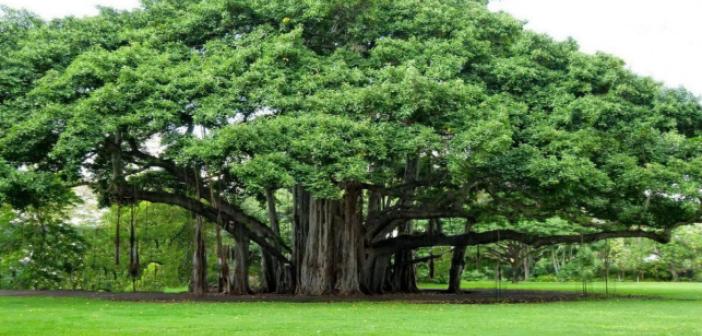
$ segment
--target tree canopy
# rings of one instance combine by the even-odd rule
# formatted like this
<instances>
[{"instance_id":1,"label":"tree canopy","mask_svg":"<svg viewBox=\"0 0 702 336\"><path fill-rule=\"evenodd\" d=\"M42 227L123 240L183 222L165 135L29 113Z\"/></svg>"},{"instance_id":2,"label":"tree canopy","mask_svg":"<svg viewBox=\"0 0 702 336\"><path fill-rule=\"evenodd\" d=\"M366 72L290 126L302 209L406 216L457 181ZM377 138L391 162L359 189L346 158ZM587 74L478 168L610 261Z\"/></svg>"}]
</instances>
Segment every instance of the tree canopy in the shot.
<instances>
[{"instance_id":1,"label":"tree canopy","mask_svg":"<svg viewBox=\"0 0 702 336\"><path fill-rule=\"evenodd\" d=\"M483 0L375 1L144 0L141 9L125 12L103 9L99 16L43 22L30 14L4 9L0 29L0 200L20 208L69 201L70 187L87 184L100 194L103 204L148 201L181 206L221 226L234 235L245 234L279 262L295 268L298 293L377 291L389 286L387 279L404 274L401 254L421 246L486 244L503 239L538 245L596 240L611 237L646 237L665 242L674 228L699 221L702 174L702 107L697 97L682 89L670 89L653 80L628 71L623 61L607 54L582 54L574 40L560 42L524 29L523 24L504 13L491 13ZM279 189L294 190L296 205L294 244L287 244L271 223L245 211L243 199ZM451 236L412 228L412 222L449 218L465 220L466 233ZM568 224L549 229L554 217ZM380 285L372 285L375 271L380 272ZM386 263L373 261L394 254Z\"/></svg>"}]
</instances>

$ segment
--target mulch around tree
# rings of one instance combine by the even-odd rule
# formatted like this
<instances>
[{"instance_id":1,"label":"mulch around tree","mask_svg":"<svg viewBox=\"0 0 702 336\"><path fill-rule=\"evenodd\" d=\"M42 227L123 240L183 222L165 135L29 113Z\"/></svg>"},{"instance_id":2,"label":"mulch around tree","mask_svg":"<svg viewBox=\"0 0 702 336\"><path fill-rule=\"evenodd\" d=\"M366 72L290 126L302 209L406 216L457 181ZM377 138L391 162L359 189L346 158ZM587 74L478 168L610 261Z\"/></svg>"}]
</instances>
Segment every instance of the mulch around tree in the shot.
<instances>
[{"instance_id":1,"label":"mulch around tree","mask_svg":"<svg viewBox=\"0 0 702 336\"><path fill-rule=\"evenodd\" d=\"M226 295L213 293L200 296L187 293L174 294L149 292L119 293L76 291L14 291L0 290L0 296L13 297L69 297L99 299L136 302L228 302L271 302L312 303L361 302L396 302L426 304L477 304L500 303L539 303L577 300L587 298L599 298L598 294L585 296L577 292L536 291L520 290L503 290L499 292L493 289L479 289L477 290L467 290L459 294L448 293L443 291L425 290L418 293L406 294L363 295L351 296L308 296L277 294L236 295Z\"/></svg>"}]
</instances>

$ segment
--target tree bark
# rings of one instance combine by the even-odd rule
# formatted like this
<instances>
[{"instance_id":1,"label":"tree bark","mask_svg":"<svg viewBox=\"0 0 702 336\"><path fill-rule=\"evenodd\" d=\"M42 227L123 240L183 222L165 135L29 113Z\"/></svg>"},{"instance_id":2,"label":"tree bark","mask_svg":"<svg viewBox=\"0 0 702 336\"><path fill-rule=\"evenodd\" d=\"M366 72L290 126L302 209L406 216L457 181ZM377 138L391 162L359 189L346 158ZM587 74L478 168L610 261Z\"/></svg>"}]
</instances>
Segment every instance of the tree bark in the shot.
<instances>
[{"instance_id":1,"label":"tree bark","mask_svg":"<svg viewBox=\"0 0 702 336\"><path fill-rule=\"evenodd\" d=\"M114 255L115 265L119 266L120 264L120 254L121 246L120 248L121 239L120 235L121 225L121 207L119 203L118 202L117 209L117 215L115 231L114 248Z\"/></svg>"},{"instance_id":2,"label":"tree bark","mask_svg":"<svg viewBox=\"0 0 702 336\"><path fill-rule=\"evenodd\" d=\"M132 280L132 290L136 292L136 281L139 276L141 272L141 267L140 263L138 245L136 229L135 206L132 202L130 213L130 227L129 248L130 254L128 271L130 276Z\"/></svg>"},{"instance_id":3,"label":"tree bark","mask_svg":"<svg viewBox=\"0 0 702 336\"><path fill-rule=\"evenodd\" d=\"M265 290L269 292L286 293L294 292L294 284L292 281L292 275L293 267L280 262L266 251L262 249L262 262L263 286ZM276 205L275 190L271 188L267 188L265 193L267 208L267 213L271 229L276 236L281 237L280 229Z\"/></svg>"},{"instance_id":4,"label":"tree bark","mask_svg":"<svg viewBox=\"0 0 702 336\"><path fill-rule=\"evenodd\" d=\"M229 267L227 255L225 248L222 243L221 226L218 225L216 229L216 243L218 262L219 275L218 278L218 291L224 294L228 294L230 290L229 275Z\"/></svg>"},{"instance_id":5,"label":"tree bark","mask_svg":"<svg viewBox=\"0 0 702 336\"><path fill-rule=\"evenodd\" d=\"M262 249L262 257L261 259L262 263L261 267L262 281L262 288L267 292L273 293L277 291L277 282L278 278L277 273L277 267L269 253ZM280 234L276 209L274 190L268 187L265 191L268 221L274 234L279 236Z\"/></svg>"},{"instance_id":6,"label":"tree bark","mask_svg":"<svg viewBox=\"0 0 702 336\"><path fill-rule=\"evenodd\" d=\"M390 255L378 255L369 250L364 265L363 290L369 294L382 294L389 287L388 280L389 280L388 276L390 264Z\"/></svg>"},{"instance_id":7,"label":"tree bark","mask_svg":"<svg viewBox=\"0 0 702 336\"><path fill-rule=\"evenodd\" d=\"M309 295L317 295L330 294L334 288L335 280L334 275L335 254L334 245L335 241L333 233L335 227L335 223L340 216L340 202L335 200L323 199L318 199L312 196L309 206L309 232L304 247L304 254L303 261L301 265L301 277L300 286L298 290L300 294Z\"/></svg>"},{"instance_id":8,"label":"tree bark","mask_svg":"<svg viewBox=\"0 0 702 336\"><path fill-rule=\"evenodd\" d=\"M174 193L142 191L129 191L124 189L120 192L128 197L133 196L136 200L140 200L173 205L189 210L206 218L211 221L216 222L221 214L223 229L233 235L240 225L248 237L283 263L289 263L289 259L283 253L290 250L284 245L276 237L267 235L271 229L264 225L254 218L242 212L235 207L224 203L219 199L215 199L219 208L214 208L188 196ZM242 219L253 226L243 225L236 220ZM260 229L261 225L266 229Z\"/></svg>"},{"instance_id":9,"label":"tree bark","mask_svg":"<svg viewBox=\"0 0 702 336\"><path fill-rule=\"evenodd\" d=\"M293 188L294 207L293 234L293 258L294 268L293 273L294 277L295 291L299 293L302 286L302 266L304 262L305 248L309 231L309 212L311 199L311 195L302 186L298 185Z\"/></svg>"},{"instance_id":10,"label":"tree bark","mask_svg":"<svg viewBox=\"0 0 702 336\"><path fill-rule=\"evenodd\" d=\"M525 246L525 250L526 248L525 255L523 261L524 281L529 281L530 277L530 269L531 255L529 246Z\"/></svg>"},{"instance_id":11,"label":"tree bark","mask_svg":"<svg viewBox=\"0 0 702 336\"><path fill-rule=\"evenodd\" d=\"M363 259L361 287L364 292L368 294L382 294L388 285L388 278L390 263L390 255L378 255L371 249L364 249ZM382 207L382 197L380 193L376 191L369 191L367 210L367 222L379 215ZM370 243L368 235L364 235L364 246Z\"/></svg>"},{"instance_id":12,"label":"tree bark","mask_svg":"<svg viewBox=\"0 0 702 336\"><path fill-rule=\"evenodd\" d=\"M230 293L236 295L243 295L250 294L251 292L249 284L249 275L248 271L249 261L249 239L247 233L244 231L242 226L237 226L234 236L235 242L233 257L235 265L231 280L230 278L231 288Z\"/></svg>"},{"instance_id":13,"label":"tree bark","mask_svg":"<svg viewBox=\"0 0 702 336\"><path fill-rule=\"evenodd\" d=\"M119 186L123 184L123 164L122 153L120 149L122 141L121 137L121 133L118 129L113 137L114 142L113 145L117 150L111 150L112 176L112 183L111 188L113 193L118 194ZM121 241L120 237L121 215L121 203L118 196L117 201L117 219L114 244L115 250L115 265L120 265L120 245Z\"/></svg>"},{"instance_id":14,"label":"tree bark","mask_svg":"<svg viewBox=\"0 0 702 336\"><path fill-rule=\"evenodd\" d=\"M393 253L397 251L422 247L439 246L445 246L476 245L494 243L500 241L518 241L536 247L559 244L572 244L584 242L592 242L609 238L620 238L643 237L662 243L667 243L670 239L670 232L661 233L639 230L608 231L579 235L556 235L542 236L510 230L497 230L482 232L471 232L459 235L449 236L429 236L425 234L417 235L402 234L396 237L376 242L370 245L380 253Z\"/></svg>"},{"instance_id":15,"label":"tree bark","mask_svg":"<svg viewBox=\"0 0 702 336\"><path fill-rule=\"evenodd\" d=\"M207 263L206 258L206 253L204 233L204 227L202 217L196 214L194 223L193 244L192 273L191 286L192 292L197 295L202 295L208 292L206 267Z\"/></svg>"},{"instance_id":16,"label":"tree bark","mask_svg":"<svg viewBox=\"0 0 702 336\"><path fill-rule=\"evenodd\" d=\"M461 284L462 276L465 266L465 256L466 246L464 245L454 247L452 256L450 272L449 277L449 286L448 291L452 293L459 293L461 290Z\"/></svg>"},{"instance_id":17,"label":"tree bark","mask_svg":"<svg viewBox=\"0 0 702 336\"><path fill-rule=\"evenodd\" d=\"M428 233L431 237L432 236L436 234L443 234L442 226L440 220L436 219L431 219L429 222L428 229ZM429 258L428 264L429 272L429 277L430 279L434 279L435 275L435 265L434 258Z\"/></svg>"},{"instance_id":18,"label":"tree bark","mask_svg":"<svg viewBox=\"0 0 702 336\"><path fill-rule=\"evenodd\" d=\"M192 278L192 292L197 295L202 295L208 292L207 273L207 266L205 240L204 225L203 217L199 214L195 214L194 242ZM201 172L199 168L193 168L193 178L196 184L195 195L197 200L201 199L202 196L200 186L200 177Z\"/></svg>"},{"instance_id":19,"label":"tree bark","mask_svg":"<svg viewBox=\"0 0 702 336\"><path fill-rule=\"evenodd\" d=\"M339 221L340 227L336 230L337 234L337 243L333 246L337 249L336 253L338 262L336 266L337 270L335 290L342 295L350 295L360 293L360 287L361 259L364 253L363 250L361 217L361 189L355 185L347 185L343 201L343 220Z\"/></svg>"}]
</instances>

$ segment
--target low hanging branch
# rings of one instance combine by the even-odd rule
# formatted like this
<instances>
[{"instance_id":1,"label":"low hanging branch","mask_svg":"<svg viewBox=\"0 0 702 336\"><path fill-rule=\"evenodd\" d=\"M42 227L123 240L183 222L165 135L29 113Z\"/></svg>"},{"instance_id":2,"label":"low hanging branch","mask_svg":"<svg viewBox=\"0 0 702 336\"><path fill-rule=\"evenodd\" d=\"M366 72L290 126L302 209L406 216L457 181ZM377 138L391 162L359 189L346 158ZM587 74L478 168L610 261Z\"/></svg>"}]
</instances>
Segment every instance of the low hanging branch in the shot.
<instances>
[{"instance_id":1,"label":"low hanging branch","mask_svg":"<svg viewBox=\"0 0 702 336\"><path fill-rule=\"evenodd\" d=\"M611 238L632 238L636 237L647 238L662 243L667 243L670 239L670 231L656 232L637 230L611 231L583 234L543 236L510 230L496 230L480 233L472 232L454 236L438 235L403 235L381 241L371 245L375 252L381 254L390 254L400 250L434 246L468 246L494 243L503 240L517 241L535 247L558 244L562 244L591 242Z\"/></svg>"},{"instance_id":2,"label":"low hanging branch","mask_svg":"<svg viewBox=\"0 0 702 336\"><path fill-rule=\"evenodd\" d=\"M290 250L285 244L278 234L270 227L264 224L257 219L248 215L240 208L228 202L219 195L215 193L208 200L214 205L216 204L217 211L220 211L229 217L235 222L245 225L249 231L257 234L262 239L266 239L279 250L290 252ZM189 177L185 169L180 168L172 161L153 156L138 150L136 144L131 144L132 150L124 153L129 159L128 161L137 164L146 165L152 167L158 167L163 169L194 190L206 190L209 188L203 182L196 178L194 179ZM200 204L200 198L196 201ZM108 142L107 146L111 146Z\"/></svg>"},{"instance_id":3,"label":"low hanging branch","mask_svg":"<svg viewBox=\"0 0 702 336\"><path fill-rule=\"evenodd\" d=\"M404 263L400 264L400 266L412 265L416 264L430 261L435 259L439 259L444 255L442 254L435 255L433 254L428 256L416 258L413 259Z\"/></svg>"},{"instance_id":4,"label":"low hanging branch","mask_svg":"<svg viewBox=\"0 0 702 336\"><path fill-rule=\"evenodd\" d=\"M248 236L261 247L284 263L290 263L288 258L282 253L290 251L289 247L285 246L280 240L275 240L267 239L266 231L258 230L258 225L263 225L254 218L241 212L232 212L230 207L226 207L217 199L217 204L221 206L216 209L210 206L186 196L173 193L143 191L137 190L133 192L134 200L139 200L178 206L198 214L206 218L212 222L216 223L220 214L223 221L222 228L228 232L234 234L236 227L241 226ZM132 196L132 192L125 192L123 189L121 193L125 196ZM256 222L253 228L248 225Z\"/></svg>"}]
</instances>

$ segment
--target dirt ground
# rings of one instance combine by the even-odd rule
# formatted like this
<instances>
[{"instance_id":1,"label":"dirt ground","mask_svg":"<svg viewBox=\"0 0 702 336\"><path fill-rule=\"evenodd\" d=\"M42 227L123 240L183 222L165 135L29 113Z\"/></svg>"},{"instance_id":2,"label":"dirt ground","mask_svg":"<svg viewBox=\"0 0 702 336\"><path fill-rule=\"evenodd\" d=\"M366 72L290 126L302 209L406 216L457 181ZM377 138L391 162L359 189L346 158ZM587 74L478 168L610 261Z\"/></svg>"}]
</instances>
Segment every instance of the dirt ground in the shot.
<instances>
[{"instance_id":1,"label":"dirt ground","mask_svg":"<svg viewBox=\"0 0 702 336\"><path fill-rule=\"evenodd\" d=\"M535 303L578 300L585 297L580 293L572 292L562 292L515 290L504 290L500 291L484 289L465 291L460 294L452 294L441 291L433 291L425 290L418 293L408 294L365 295L351 296L307 296L276 294L262 294L238 296L218 294L209 294L201 296L186 293L174 294L145 292L127 293L92 292L82 291L12 291L0 290L0 296L37 296L90 298L121 301L146 302L185 302L189 301L206 302L287 302L296 303L315 302L319 303L336 302L400 302L424 304L436 304L440 303L461 304L512 303Z\"/></svg>"}]
</instances>

